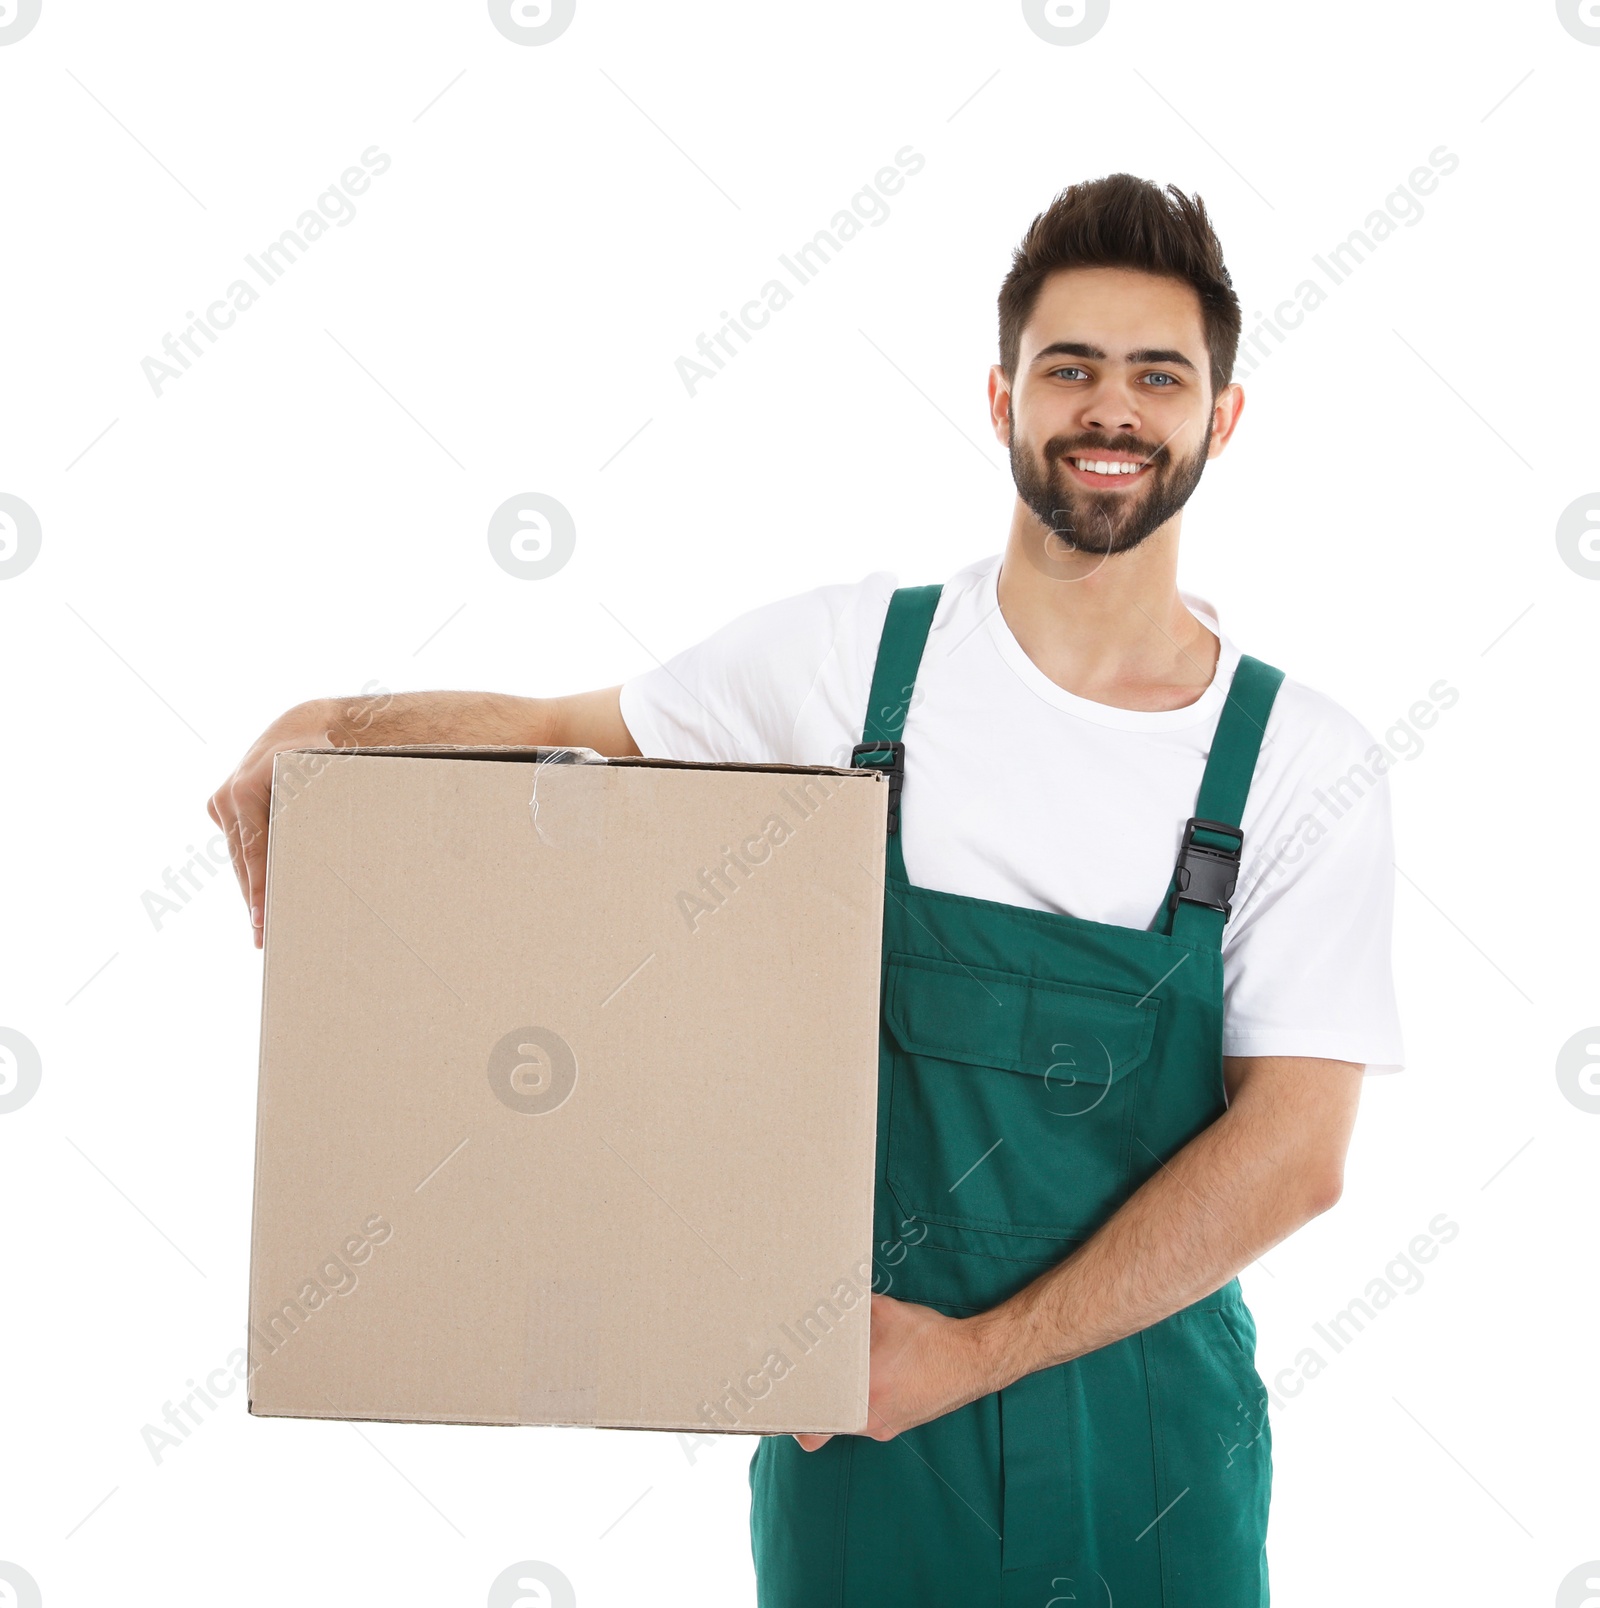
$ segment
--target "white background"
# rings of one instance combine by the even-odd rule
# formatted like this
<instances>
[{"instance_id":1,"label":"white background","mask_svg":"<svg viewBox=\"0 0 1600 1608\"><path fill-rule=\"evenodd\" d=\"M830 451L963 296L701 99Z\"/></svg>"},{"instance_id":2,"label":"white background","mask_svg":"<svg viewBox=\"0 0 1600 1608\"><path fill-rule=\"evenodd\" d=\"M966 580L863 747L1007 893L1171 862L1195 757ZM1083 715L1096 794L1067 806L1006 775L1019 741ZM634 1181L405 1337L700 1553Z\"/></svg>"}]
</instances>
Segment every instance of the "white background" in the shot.
<instances>
[{"instance_id":1,"label":"white background","mask_svg":"<svg viewBox=\"0 0 1600 1608\"><path fill-rule=\"evenodd\" d=\"M260 966L232 880L217 878L157 929L140 901L213 833L203 802L266 721L299 699L371 686L557 693L621 681L761 601L882 567L927 582L1002 544L1012 485L984 413L998 286L1024 227L1065 183L1121 168L1204 195L1248 313L1276 305L1442 144L1460 166L1257 370L1236 443L1208 472L1186 518L1183 585L1216 601L1233 638L1389 732L1441 677L1461 694L1394 774L1399 868L1396 955L1409 1069L1367 1084L1342 1204L1244 1274L1269 1382L1441 1212L1461 1230L1404 1294L1276 1414L1271 1563L1279 1603L1554 1602L1564 1577L1600 1552L1593 1233L1600 1118L1561 1093L1557 1052L1600 1015L1594 934L1596 568L1561 561L1557 518L1596 486L1594 107L1600 46L1571 36L1552 3L1313 7L1118 0L1097 36L1070 46L1038 38L1016 4L657 5L583 0L561 38L529 49L502 37L482 5L44 3L38 26L0 52L0 490L27 501L44 532L37 562L1 584L0 1021L39 1049L40 1091L0 1120L0 1554L35 1577L45 1602L478 1604L509 1563L546 1560L586 1604L752 1601L744 1438L686 1448L674 1435L253 1421L236 1396L157 1466L140 1430L244 1341ZM139 366L374 144L393 159L348 226L333 228L158 399ZM692 399L673 367L907 144L927 159L892 206ZM576 519L577 553L559 575L530 583L495 566L484 535L491 511L524 490L556 496Z\"/></svg>"}]
</instances>

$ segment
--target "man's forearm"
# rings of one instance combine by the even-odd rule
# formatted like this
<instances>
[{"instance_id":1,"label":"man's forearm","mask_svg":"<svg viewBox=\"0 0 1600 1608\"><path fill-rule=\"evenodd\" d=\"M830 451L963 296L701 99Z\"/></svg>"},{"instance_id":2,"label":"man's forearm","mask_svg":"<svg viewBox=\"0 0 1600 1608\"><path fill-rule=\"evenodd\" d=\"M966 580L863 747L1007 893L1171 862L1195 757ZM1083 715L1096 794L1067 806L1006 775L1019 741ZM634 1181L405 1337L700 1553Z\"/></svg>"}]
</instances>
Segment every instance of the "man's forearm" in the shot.
<instances>
[{"instance_id":1,"label":"man's forearm","mask_svg":"<svg viewBox=\"0 0 1600 1608\"><path fill-rule=\"evenodd\" d=\"M1330 1069L1324 1074L1348 1100L1328 1102L1329 1091L1283 1081L1250 1092L1160 1169L1079 1250L1003 1304L969 1321L981 1371L995 1390L1033 1371L1081 1356L1149 1326L1208 1294L1337 1199L1360 1069L1343 1062L1285 1063ZM1307 1121L1306 1096L1328 1108L1319 1120Z\"/></svg>"},{"instance_id":2,"label":"man's forearm","mask_svg":"<svg viewBox=\"0 0 1600 1608\"><path fill-rule=\"evenodd\" d=\"M438 692L362 694L346 698L322 699L291 712L284 720L303 714L309 726L326 725L328 743L334 746L384 746L432 742L475 745L541 746L551 742L556 722L556 701L482 692Z\"/></svg>"},{"instance_id":3,"label":"man's forearm","mask_svg":"<svg viewBox=\"0 0 1600 1608\"><path fill-rule=\"evenodd\" d=\"M326 723L329 743L336 746L379 746L435 742L467 745L588 747L608 756L635 755L638 751L620 715L617 687L553 698L530 698L489 692L453 691L363 695L319 701L288 713L279 725L304 726L303 713L311 712L311 726Z\"/></svg>"}]
</instances>

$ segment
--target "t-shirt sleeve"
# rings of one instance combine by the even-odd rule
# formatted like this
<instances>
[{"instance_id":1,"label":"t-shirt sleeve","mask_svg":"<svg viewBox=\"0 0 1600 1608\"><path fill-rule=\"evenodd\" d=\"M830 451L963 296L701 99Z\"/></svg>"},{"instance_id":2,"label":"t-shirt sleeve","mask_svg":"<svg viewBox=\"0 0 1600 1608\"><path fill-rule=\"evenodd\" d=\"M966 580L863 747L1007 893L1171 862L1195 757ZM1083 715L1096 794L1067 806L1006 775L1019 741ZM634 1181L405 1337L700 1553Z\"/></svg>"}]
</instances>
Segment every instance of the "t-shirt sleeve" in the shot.
<instances>
[{"instance_id":1,"label":"t-shirt sleeve","mask_svg":"<svg viewBox=\"0 0 1600 1608\"><path fill-rule=\"evenodd\" d=\"M1315 1057L1360 1063L1371 1073L1401 1071L1404 1053L1392 972L1394 853L1387 752L1339 705L1286 681L1266 736L1295 750L1264 796L1245 812L1247 854L1224 948L1225 994L1224 1052L1229 1055Z\"/></svg>"},{"instance_id":2,"label":"t-shirt sleeve","mask_svg":"<svg viewBox=\"0 0 1600 1608\"><path fill-rule=\"evenodd\" d=\"M686 761L736 763L850 764L844 738L859 727L868 701L872 664L895 577L879 572L856 584L827 586L762 606L737 618L702 641L623 684L620 695L621 714L642 755Z\"/></svg>"}]
</instances>

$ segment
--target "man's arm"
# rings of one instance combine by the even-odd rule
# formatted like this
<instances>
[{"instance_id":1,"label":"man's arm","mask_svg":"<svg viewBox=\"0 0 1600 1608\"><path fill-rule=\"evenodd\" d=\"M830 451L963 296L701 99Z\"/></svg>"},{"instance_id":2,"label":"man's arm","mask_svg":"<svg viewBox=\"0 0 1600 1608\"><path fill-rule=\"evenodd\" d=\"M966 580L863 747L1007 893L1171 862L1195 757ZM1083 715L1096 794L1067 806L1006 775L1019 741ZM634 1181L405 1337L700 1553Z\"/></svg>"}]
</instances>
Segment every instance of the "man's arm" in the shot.
<instances>
[{"instance_id":1,"label":"man's arm","mask_svg":"<svg viewBox=\"0 0 1600 1608\"><path fill-rule=\"evenodd\" d=\"M273 760L278 753L304 747L382 746L415 743L588 747L610 757L633 756L639 752L621 716L618 687L558 698L534 699L471 691L394 694L313 701L291 709L270 725L208 802L208 812L227 837L234 867L249 910L256 947L261 945Z\"/></svg>"},{"instance_id":2,"label":"man's arm","mask_svg":"<svg viewBox=\"0 0 1600 1608\"><path fill-rule=\"evenodd\" d=\"M1222 1116L1164 1165L1077 1251L1011 1298L987 1312L962 1320L884 1296L873 1296L868 1437L885 1440L1043 1368L1081 1356L1149 1326L1221 1287L1238 1271L1339 1199L1364 1068L1357 1064L1310 1058L1229 1058L1224 1065L1230 1105ZM803 1434L800 1444L812 1451L829 1437Z\"/></svg>"}]
</instances>

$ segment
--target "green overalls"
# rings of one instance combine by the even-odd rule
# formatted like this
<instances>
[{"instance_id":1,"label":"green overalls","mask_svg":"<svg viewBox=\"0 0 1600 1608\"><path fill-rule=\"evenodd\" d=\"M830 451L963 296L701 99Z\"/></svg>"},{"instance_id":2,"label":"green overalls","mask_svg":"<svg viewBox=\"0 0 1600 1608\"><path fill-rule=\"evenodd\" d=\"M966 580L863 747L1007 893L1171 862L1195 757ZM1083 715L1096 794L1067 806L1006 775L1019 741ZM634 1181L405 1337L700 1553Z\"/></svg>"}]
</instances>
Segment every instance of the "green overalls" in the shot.
<instances>
[{"instance_id":1,"label":"green overalls","mask_svg":"<svg viewBox=\"0 0 1600 1608\"><path fill-rule=\"evenodd\" d=\"M896 591L881 636L864 737L853 762L890 768L874 1234L875 1290L958 1317L990 1309L1060 1262L1161 1165L1224 1112L1222 930L1237 872L1241 814L1281 672L1245 656L1232 679L1166 904L1147 931L915 887L907 881L899 829L900 737L940 587ZM892 1608L927 1605L1128 1608L1257 1608L1269 1601L1265 1549L1271 1469L1265 1390L1253 1364L1255 1328L1235 1279L1218 1291L1142 1331L1070 1362L1044 1369L887 1442L840 1434L809 1454L789 1435L762 1437L750 1466L752 1540L760 1608Z\"/></svg>"}]
</instances>

